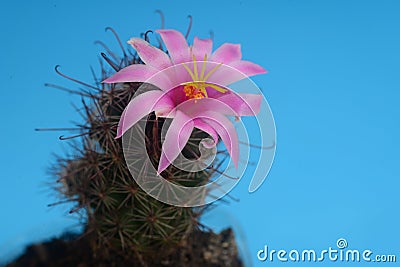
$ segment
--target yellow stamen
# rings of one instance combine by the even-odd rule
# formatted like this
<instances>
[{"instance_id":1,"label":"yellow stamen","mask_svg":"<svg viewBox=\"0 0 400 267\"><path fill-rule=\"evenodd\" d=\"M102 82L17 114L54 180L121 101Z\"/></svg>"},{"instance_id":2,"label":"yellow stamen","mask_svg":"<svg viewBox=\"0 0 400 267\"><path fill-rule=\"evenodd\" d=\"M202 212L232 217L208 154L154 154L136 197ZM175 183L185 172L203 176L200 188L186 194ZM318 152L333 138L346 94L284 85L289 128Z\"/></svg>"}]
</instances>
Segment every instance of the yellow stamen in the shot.
<instances>
[{"instance_id":1,"label":"yellow stamen","mask_svg":"<svg viewBox=\"0 0 400 267\"><path fill-rule=\"evenodd\" d=\"M208 98L208 96L205 86L204 85L199 88L199 90L203 93L206 98Z\"/></svg>"},{"instance_id":2,"label":"yellow stamen","mask_svg":"<svg viewBox=\"0 0 400 267\"><path fill-rule=\"evenodd\" d=\"M182 63L182 64L188 72L194 82L196 80L193 73L188 66L184 63Z\"/></svg>"},{"instance_id":3,"label":"yellow stamen","mask_svg":"<svg viewBox=\"0 0 400 267\"><path fill-rule=\"evenodd\" d=\"M224 93L228 91L228 90L216 85L208 83L206 83L208 87L210 87L222 93Z\"/></svg>"},{"instance_id":4,"label":"yellow stamen","mask_svg":"<svg viewBox=\"0 0 400 267\"><path fill-rule=\"evenodd\" d=\"M185 87L183 89L186 96L190 99L195 99L195 103L199 99L208 98L208 94L206 88L208 87L212 88L217 91L225 94L228 90L220 86L210 83L206 82L209 77L220 67L222 66L222 63L219 64L206 74L204 78L206 68L207 54L205 54L199 79L199 73L197 67L197 61L195 55L193 55L193 72L185 63L181 63L188 72L192 79L192 82L188 82L181 84Z\"/></svg>"},{"instance_id":5,"label":"yellow stamen","mask_svg":"<svg viewBox=\"0 0 400 267\"><path fill-rule=\"evenodd\" d=\"M184 91L186 96L190 99L201 99L207 96L205 95L204 95L202 90L193 85L188 84L184 86Z\"/></svg>"},{"instance_id":6,"label":"yellow stamen","mask_svg":"<svg viewBox=\"0 0 400 267\"><path fill-rule=\"evenodd\" d=\"M199 80L198 77L197 63L195 55L193 55L194 72L194 76L195 80Z\"/></svg>"},{"instance_id":7,"label":"yellow stamen","mask_svg":"<svg viewBox=\"0 0 400 267\"><path fill-rule=\"evenodd\" d=\"M222 66L222 63L220 63L220 64L216 66L208 73L204 79L205 82L211 75L212 74L221 66Z\"/></svg>"},{"instance_id":8,"label":"yellow stamen","mask_svg":"<svg viewBox=\"0 0 400 267\"><path fill-rule=\"evenodd\" d=\"M203 80L205 72L206 67L207 55L208 54L205 54L202 67L201 73L200 80Z\"/></svg>"}]
</instances>

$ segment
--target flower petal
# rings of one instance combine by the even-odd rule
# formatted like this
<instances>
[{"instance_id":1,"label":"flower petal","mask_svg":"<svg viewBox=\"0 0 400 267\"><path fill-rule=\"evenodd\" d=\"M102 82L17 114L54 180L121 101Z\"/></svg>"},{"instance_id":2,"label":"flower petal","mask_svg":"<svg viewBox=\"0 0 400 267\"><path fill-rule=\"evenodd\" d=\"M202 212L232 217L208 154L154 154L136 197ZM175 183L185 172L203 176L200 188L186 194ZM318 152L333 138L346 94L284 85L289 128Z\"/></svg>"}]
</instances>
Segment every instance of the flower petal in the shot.
<instances>
[{"instance_id":1,"label":"flower petal","mask_svg":"<svg viewBox=\"0 0 400 267\"><path fill-rule=\"evenodd\" d=\"M179 32L175 30L157 30L156 32L160 34L163 41L174 64L178 64L184 62L191 61L189 49L187 42L184 36Z\"/></svg>"},{"instance_id":2,"label":"flower petal","mask_svg":"<svg viewBox=\"0 0 400 267\"><path fill-rule=\"evenodd\" d=\"M139 64L133 64L131 65L126 67L122 69L116 73L102 82L106 83L130 82L144 82L158 72L159 71L155 68L147 65Z\"/></svg>"},{"instance_id":3,"label":"flower petal","mask_svg":"<svg viewBox=\"0 0 400 267\"><path fill-rule=\"evenodd\" d=\"M152 84L165 91L171 88L173 81L168 77L167 72L159 71L155 68L151 66L142 64L133 64L122 69L116 73L112 76L103 81L104 83L135 82L144 82Z\"/></svg>"},{"instance_id":4,"label":"flower petal","mask_svg":"<svg viewBox=\"0 0 400 267\"><path fill-rule=\"evenodd\" d=\"M263 96L259 94L240 94L242 93L237 94L233 92L228 92L230 93L221 94L216 99L228 105L240 116L256 116L260 111L260 107Z\"/></svg>"},{"instance_id":5,"label":"flower petal","mask_svg":"<svg viewBox=\"0 0 400 267\"><path fill-rule=\"evenodd\" d=\"M242 56L240 44L236 44L226 43L222 45L216 50L215 50L210 59L210 61L212 61L220 63L228 64L231 62L239 60L243 57Z\"/></svg>"},{"instance_id":6,"label":"flower petal","mask_svg":"<svg viewBox=\"0 0 400 267\"><path fill-rule=\"evenodd\" d=\"M165 69L166 68L172 65L169 56L163 51L151 45L146 41L140 38L131 38L128 42L137 52L142 61L147 65L151 66L159 70Z\"/></svg>"},{"instance_id":7,"label":"flower petal","mask_svg":"<svg viewBox=\"0 0 400 267\"><path fill-rule=\"evenodd\" d=\"M194 127L199 129L205 132L210 135L213 140L213 143L211 144L206 143L208 142L203 142L203 145L207 148L211 148L215 146L218 142L219 139L217 134L213 127L206 123L200 118L197 118L193 120L194 124Z\"/></svg>"},{"instance_id":8,"label":"flower petal","mask_svg":"<svg viewBox=\"0 0 400 267\"><path fill-rule=\"evenodd\" d=\"M219 113L210 111L205 112L198 116L201 117L203 121L210 125L218 134L221 138L231 157L236 168L238 168L239 148L238 136L235 128L232 122L228 118L223 115Z\"/></svg>"},{"instance_id":9,"label":"flower petal","mask_svg":"<svg viewBox=\"0 0 400 267\"><path fill-rule=\"evenodd\" d=\"M219 86L227 90L227 92L223 93L208 87L207 89L208 98L198 99L196 100L188 99L184 92L183 86L179 86L165 93L178 105L178 109L183 110L187 115L194 116L205 110L214 111L225 115L241 117L242 116L256 116L260 111L261 102L263 97L261 94L252 94L236 93L225 87Z\"/></svg>"},{"instance_id":10,"label":"flower petal","mask_svg":"<svg viewBox=\"0 0 400 267\"><path fill-rule=\"evenodd\" d=\"M157 90L151 90L134 97L129 103L122 114L118 125L117 134L116 138L120 138L127 130L135 124L141 119L148 114L153 111L160 111L164 113L167 109L172 110L175 106L173 102L170 98L166 96L164 92Z\"/></svg>"},{"instance_id":11,"label":"flower petal","mask_svg":"<svg viewBox=\"0 0 400 267\"><path fill-rule=\"evenodd\" d=\"M228 64L228 65L224 64L219 67L206 81L214 83L221 85L225 85L226 86L254 75L263 74L267 72L264 68L252 62L239 60L240 61L235 61Z\"/></svg>"},{"instance_id":12,"label":"flower petal","mask_svg":"<svg viewBox=\"0 0 400 267\"><path fill-rule=\"evenodd\" d=\"M249 61L239 60L240 61L231 62L229 65L234 68L238 70L244 74L249 77L252 76L260 74L264 74L268 72L264 69L264 68L257 64L253 63Z\"/></svg>"},{"instance_id":13,"label":"flower petal","mask_svg":"<svg viewBox=\"0 0 400 267\"><path fill-rule=\"evenodd\" d=\"M205 57L206 54L208 59L209 58L212 52L213 41L210 39L200 39L196 37L194 39L193 45L191 48L192 55L194 55L197 61L203 61Z\"/></svg>"},{"instance_id":14,"label":"flower petal","mask_svg":"<svg viewBox=\"0 0 400 267\"><path fill-rule=\"evenodd\" d=\"M159 174L163 171L177 158L189 139L194 127L194 124L191 118L182 112L178 110L167 131L163 145L157 173Z\"/></svg>"},{"instance_id":15,"label":"flower petal","mask_svg":"<svg viewBox=\"0 0 400 267\"><path fill-rule=\"evenodd\" d=\"M186 114L192 117L197 117L199 113L200 114L201 114L205 111L212 111L221 114L232 116L239 116L231 106L217 99L211 98L201 98L203 99L199 99L193 100L195 99L188 100L182 103L178 106L177 105L177 109L182 110Z\"/></svg>"}]
</instances>

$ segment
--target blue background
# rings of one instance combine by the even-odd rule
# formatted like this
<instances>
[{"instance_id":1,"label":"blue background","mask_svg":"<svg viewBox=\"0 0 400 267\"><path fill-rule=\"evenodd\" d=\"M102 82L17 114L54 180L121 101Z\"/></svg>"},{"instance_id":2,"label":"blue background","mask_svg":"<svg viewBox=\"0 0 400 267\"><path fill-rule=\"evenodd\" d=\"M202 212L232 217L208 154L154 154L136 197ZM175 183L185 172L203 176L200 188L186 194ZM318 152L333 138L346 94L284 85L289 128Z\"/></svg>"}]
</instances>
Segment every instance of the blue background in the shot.
<instances>
[{"instance_id":1,"label":"blue background","mask_svg":"<svg viewBox=\"0 0 400 267\"><path fill-rule=\"evenodd\" d=\"M155 9L162 9L166 18L166 27L186 31L189 13L195 18L189 41L195 36L207 38L211 29L215 34L215 47L225 42L241 43L245 59L256 62L269 70L269 74L253 78L263 90L274 114L278 138L276 158L268 178L259 190L251 194L247 192L249 178L244 177L231 194L241 201L222 204L205 217L205 222L218 230L226 226L234 226L245 260L255 266L283 266L290 263L258 262L256 252L267 244L271 249L311 249L320 250L336 246L336 240L342 237L347 239L350 249L370 249L376 254L395 254L400 262L399 169L400 63L400 2L395 0L369 1L268 0L264 1L176 1L172 4L159 1L18 1L3 3L0 18L2 27L1 44L0 100L1 130L1 181L0 262L17 253L26 243L56 235L67 229L76 229L79 220L68 214L69 207L65 205L50 208L46 205L57 200L56 195L50 188L54 180L46 171L54 159L52 153L61 154L69 149L67 144L59 141L57 132L33 132L36 127L70 127L73 121L80 120L70 103L79 103L79 98L44 86L45 81L73 88L78 86L54 74L53 67L61 63L63 72L84 81L93 82L89 66L98 70L98 54L105 50L92 42L101 40L118 50L112 34L103 30L107 26L113 26L124 41L149 29L157 29L161 23ZM324 262L317 266L342 266L347 264Z\"/></svg>"}]
</instances>

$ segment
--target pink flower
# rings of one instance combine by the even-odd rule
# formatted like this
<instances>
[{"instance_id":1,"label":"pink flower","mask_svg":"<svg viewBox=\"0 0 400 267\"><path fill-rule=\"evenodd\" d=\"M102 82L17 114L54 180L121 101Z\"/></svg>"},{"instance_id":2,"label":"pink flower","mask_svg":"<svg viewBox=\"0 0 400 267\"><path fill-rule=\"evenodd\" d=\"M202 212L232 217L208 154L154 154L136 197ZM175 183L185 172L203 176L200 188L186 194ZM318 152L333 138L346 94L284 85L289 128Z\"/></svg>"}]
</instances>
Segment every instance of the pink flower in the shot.
<instances>
[{"instance_id":1,"label":"pink flower","mask_svg":"<svg viewBox=\"0 0 400 267\"><path fill-rule=\"evenodd\" d=\"M158 30L166 47L168 54L139 38L133 38L127 43L131 44L145 64L133 64L123 69L104 81L108 83L127 82L144 82L156 85L161 90L150 90L139 95L132 99L121 116L117 132L117 138L121 137L127 130L148 114L154 111L158 117L168 117L173 119L165 137L158 169L158 174L166 169L178 156L187 142L194 128L202 130L211 135L215 146L220 136L237 168L240 149L236 129L228 116L239 118L243 116L254 116L259 112L262 99L262 95L254 94L238 94L229 89L228 85L250 76L266 73L265 69L258 65L248 61L241 60L242 56L239 44L226 43L222 45L212 53L212 40L195 38L192 46L188 46L186 39L180 32L173 30Z\"/></svg>"}]
</instances>

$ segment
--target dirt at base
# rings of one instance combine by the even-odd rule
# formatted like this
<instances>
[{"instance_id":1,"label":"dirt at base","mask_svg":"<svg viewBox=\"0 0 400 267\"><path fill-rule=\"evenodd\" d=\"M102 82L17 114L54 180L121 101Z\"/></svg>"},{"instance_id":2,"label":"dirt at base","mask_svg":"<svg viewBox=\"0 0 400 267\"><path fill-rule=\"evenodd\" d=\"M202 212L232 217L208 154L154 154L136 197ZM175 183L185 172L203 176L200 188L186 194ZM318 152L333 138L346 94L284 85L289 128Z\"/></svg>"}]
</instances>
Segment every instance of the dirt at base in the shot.
<instances>
[{"instance_id":1,"label":"dirt at base","mask_svg":"<svg viewBox=\"0 0 400 267\"><path fill-rule=\"evenodd\" d=\"M160 258L156 251L154 257L147 258L144 262L136 256L126 257L111 254L107 256L100 254L95 257L88 241L82 238L63 238L53 239L47 242L30 245L23 254L13 262L9 263L6 267L71 267L75 266L80 267L122 267L126 266L133 267L139 266L158 267L174 266L175 267L223 267L242 267L243 265L238 255L238 251L233 233L231 229L227 229L218 234L210 232L204 232L200 231L194 232L188 240L186 245L181 247L164 258Z\"/></svg>"}]
</instances>

